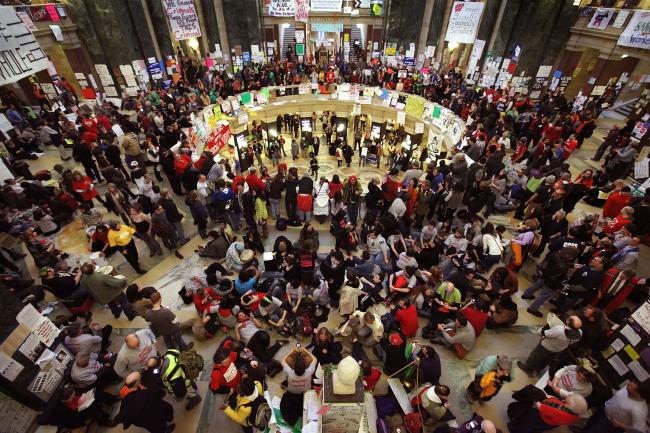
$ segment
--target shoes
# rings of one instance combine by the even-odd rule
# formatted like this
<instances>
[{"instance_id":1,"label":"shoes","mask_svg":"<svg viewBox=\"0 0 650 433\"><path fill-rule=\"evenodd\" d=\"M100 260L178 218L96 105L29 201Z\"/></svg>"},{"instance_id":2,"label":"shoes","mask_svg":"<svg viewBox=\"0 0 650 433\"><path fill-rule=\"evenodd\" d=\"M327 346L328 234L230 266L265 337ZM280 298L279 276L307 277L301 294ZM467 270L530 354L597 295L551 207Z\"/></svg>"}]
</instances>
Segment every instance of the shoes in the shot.
<instances>
[{"instance_id":1,"label":"shoes","mask_svg":"<svg viewBox=\"0 0 650 433\"><path fill-rule=\"evenodd\" d=\"M174 255L181 260L185 259L184 258L184 256L180 254L176 249L174 252Z\"/></svg>"},{"instance_id":2,"label":"shoes","mask_svg":"<svg viewBox=\"0 0 650 433\"><path fill-rule=\"evenodd\" d=\"M187 344L185 350L183 351L188 351L193 349L194 345L193 342L191 342Z\"/></svg>"},{"instance_id":3,"label":"shoes","mask_svg":"<svg viewBox=\"0 0 650 433\"><path fill-rule=\"evenodd\" d=\"M223 271L220 273L224 276L232 276L233 274L233 272L227 271Z\"/></svg>"},{"instance_id":4,"label":"shoes","mask_svg":"<svg viewBox=\"0 0 650 433\"><path fill-rule=\"evenodd\" d=\"M143 270L139 268L140 269L136 269L136 273L138 273L140 275L146 274L147 271Z\"/></svg>"},{"instance_id":5,"label":"shoes","mask_svg":"<svg viewBox=\"0 0 650 433\"><path fill-rule=\"evenodd\" d=\"M189 398L189 401L185 407L185 409L189 411L190 410L197 406L201 401L202 399L199 395L195 395L194 397Z\"/></svg>"},{"instance_id":6,"label":"shoes","mask_svg":"<svg viewBox=\"0 0 650 433\"><path fill-rule=\"evenodd\" d=\"M151 251L153 252L150 252L149 257L153 257L155 255L155 251Z\"/></svg>"},{"instance_id":7,"label":"shoes","mask_svg":"<svg viewBox=\"0 0 650 433\"><path fill-rule=\"evenodd\" d=\"M526 310L528 313L540 318L541 318L545 315L539 311L531 310L530 308Z\"/></svg>"},{"instance_id":8,"label":"shoes","mask_svg":"<svg viewBox=\"0 0 650 433\"><path fill-rule=\"evenodd\" d=\"M184 240L179 243L182 245L184 245L190 241L190 239L189 238L185 238Z\"/></svg>"},{"instance_id":9,"label":"shoes","mask_svg":"<svg viewBox=\"0 0 650 433\"><path fill-rule=\"evenodd\" d=\"M530 377L532 372L530 371L522 361L517 361L517 366L523 371Z\"/></svg>"},{"instance_id":10,"label":"shoes","mask_svg":"<svg viewBox=\"0 0 650 433\"><path fill-rule=\"evenodd\" d=\"M521 298L527 300L531 300L535 299L535 296L531 295L522 295Z\"/></svg>"}]
</instances>

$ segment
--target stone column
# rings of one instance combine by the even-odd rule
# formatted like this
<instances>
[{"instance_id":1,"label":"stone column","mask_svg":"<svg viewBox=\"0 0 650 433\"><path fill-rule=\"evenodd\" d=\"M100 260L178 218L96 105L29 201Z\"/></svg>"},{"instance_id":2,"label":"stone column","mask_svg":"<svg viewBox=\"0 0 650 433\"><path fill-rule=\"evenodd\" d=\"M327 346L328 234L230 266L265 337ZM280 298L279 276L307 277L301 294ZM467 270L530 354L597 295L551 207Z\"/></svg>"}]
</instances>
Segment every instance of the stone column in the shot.
<instances>
[{"instance_id":1,"label":"stone column","mask_svg":"<svg viewBox=\"0 0 650 433\"><path fill-rule=\"evenodd\" d=\"M453 5L453 0L447 0L443 22L443 26L439 38L438 45L435 52L435 59L436 63L440 63L443 58L445 46L445 38L452 7Z\"/></svg>"},{"instance_id":2,"label":"stone column","mask_svg":"<svg viewBox=\"0 0 650 433\"><path fill-rule=\"evenodd\" d=\"M441 0L427 0L425 7L422 25L415 58L416 61L419 56L424 54L428 33L429 33L433 7L435 1L443 1Z\"/></svg>"},{"instance_id":3,"label":"stone column","mask_svg":"<svg viewBox=\"0 0 650 433\"><path fill-rule=\"evenodd\" d=\"M219 33L219 37L221 50L224 55L228 55L228 60L226 64L232 66L232 59L228 41L225 19L223 11L223 0L213 0L215 12Z\"/></svg>"},{"instance_id":4,"label":"stone column","mask_svg":"<svg viewBox=\"0 0 650 433\"><path fill-rule=\"evenodd\" d=\"M508 0L501 0L501 2L497 17L493 28L491 36L486 48L485 47L485 52L491 52L495 43L497 35L498 35L500 26L504 13Z\"/></svg>"},{"instance_id":5,"label":"stone column","mask_svg":"<svg viewBox=\"0 0 650 433\"><path fill-rule=\"evenodd\" d=\"M201 1L199 0L194 0L195 9L198 17L202 35L200 39L201 39L201 46L203 50L203 55L207 57L210 50L208 37L206 31L206 26L202 8Z\"/></svg>"},{"instance_id":6,"label":"stone column","mask_svg":"<svg viewBox=\"0 0 650 433\"><path fill-rule=\"evenodd\" d=\"M156 55L157 60L164 60L158 43L156 33L155 33L148 5L148 0L140 0L143 9L146 22L150 37L153 43L154 48Z\"/></svg>"}]
</instances>

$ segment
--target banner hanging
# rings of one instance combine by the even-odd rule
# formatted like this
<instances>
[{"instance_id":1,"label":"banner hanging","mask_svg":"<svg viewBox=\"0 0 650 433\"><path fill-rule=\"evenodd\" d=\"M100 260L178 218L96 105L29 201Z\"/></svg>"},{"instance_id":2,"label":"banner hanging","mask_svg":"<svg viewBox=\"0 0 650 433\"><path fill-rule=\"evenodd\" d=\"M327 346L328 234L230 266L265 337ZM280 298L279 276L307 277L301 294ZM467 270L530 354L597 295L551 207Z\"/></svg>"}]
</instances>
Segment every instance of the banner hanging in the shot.
<instances>
[{"instance_id":1,"label":"banner hanging","mask_svg":"<svg viewBox=\"0 0 650 433\"><path fill-rule=\"evenodd\" d=\"M461 43L473 43L476 37L480 20L485 3L460 1L455 1L450 16L445 41Z\"/></svg>"},{"instance_id":2,"label":"banner hanging","mask_svg":"<svg viewBox=\"0 0 650 433\"><path fill-rule=\"evenodd\" d=\"M202 36L197 14L192 0L162 0L164 8L171 26L175 39L179 41Z\"/></svg>"},{"instance_id":3,"label":"banner hanging","mask_svg":"<svg viewBox=\"0 0 650 433\"><path fill-rule=\"evenodd\" d=\"M341 12L343 0L311 0L311 11L316 12Z\"/></svg>"},{"instance_id":4,"label":"banner hanging","mask_svg":"<svg viewBox=\"0 0 650 433\"><path fill-rule=\"evenodd\" d=\"M642 48L646 49L650 49L650 11L636 11L629 23L619 38L617 44L623 46Z\"/></svg>"},{"instance_id":5,"label":"banner hanging","mask_svg":"<svg viewBox=\"0 0 650 433\"><path fill-rule=\"evenodd\" d=\"M309 6L309 0L296 0L295 11L295 21L307 23L308 21L310 7Z\"/></svg>"},{"instance_id":6,"label":"banner hanging","mask_svg":"<svg viewBox=\"0 0 650 433\"><path fill-rule=\"evenodd\" d=\"M269 7L269 15L279 17L290 17L295 16L295 4L294 0L271 0Z\"/></svg>"},{"instance_id":7,"label":"banner hanging","mask_svg":"<svg viewBox=\"0 0 650 433\"><path fill-rule=\"evenodd\" d=\"M594 13L587 27L590 28L602 30L605 30L614 14L614 9L602 9L598 8Z\"/></svg>"}]
</instances>

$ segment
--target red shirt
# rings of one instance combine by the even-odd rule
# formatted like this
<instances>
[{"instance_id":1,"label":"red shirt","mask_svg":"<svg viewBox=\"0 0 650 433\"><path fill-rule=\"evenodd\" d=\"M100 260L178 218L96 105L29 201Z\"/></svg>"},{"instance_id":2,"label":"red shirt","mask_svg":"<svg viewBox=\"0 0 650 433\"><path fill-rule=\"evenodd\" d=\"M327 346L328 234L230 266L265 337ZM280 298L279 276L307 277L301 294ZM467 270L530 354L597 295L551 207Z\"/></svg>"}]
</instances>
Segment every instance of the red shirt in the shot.
<instances>
[{"instance_id":1,"label":"red shirt","mask_svg":"<svg viewBox=\"0 0 650 433\"><path fill-rule=\"evenodd\" d=\"M342 190L343 184L339 183L337 184L330 182L329 185L330 190L329 195L330 198L333 198L336 193L337 192Z\"/></svg>"},{"instance_id":2,"label":"red shirt","mask_svg":"<svg viewBox=\"0 0 650 433\"><path fill-rule=\"evenodd\" d=\"M191 164L191 157L188 155L184 155L184 154L174 160L174 165L177 175L182 175L185 171L188 165Z\"/></svg>"},{"instance_id":3,"label":"red shirt","mask_svg":"<svg viewBox=\"0 0 650 433\"><path fill-rule=\"evenodd\" d=\"M73 189L81 195L84 201L89 201L93 198L99 195L94 186L91 179L87 176L83 176L81 180L77 181L73 181L72 184Z\"/></svg>"},{"instance_id":4,"label":"red shirt","mask_svg":"<svg viewBox=\"0 0 650 433\"><path fill-rule=\"evenodd\" d=\"M216 364L213 367L210 382L210 389L215 392L224 386L233 389L240 383L241 376L234 362L237 358L237 352L230 352L226 365Z\"/></svg>"},{"instance_id":5,"label":"red shirt","mask_svg":"<svg viewBox=\"0 0 650 433\"><path fill-rule=\"evenodd\" d=\"M397 197L399 186L400 188L400 182L394 180L389 176L384 184L385 186L383 194L384 198L387 202L392 202Z\"/></svg>"},{"instance_id":6,"label":"red shirt","mask_svg":"<svg viewBox=\"0 0 650 433\"><path fill-rule=\"evenodd\" d=\"M98 138L98 135L94 133L89 130L86 130L82 135L82 141L84 141L89 147L93 142L97 142Z\"/></svg>"},{"instance_id":7,"label":"red shirt","mask_svg":"<svg viewBox=\"0 0 650 433\"><path fill-rule=\"evenodd\" d=\"M97 125L94 119L90 118L85 118L82 120L82 124L86 130L91 132L97 135L99 132L97 128Z\"/></svg>"},{"instance_id":8,"label":"red shirt","mask_svg":"<svg viewBox=\"0 0 650 433\"><path fill-rule=\"evenodd\" d=\"M619 215L612 219L611 219L609 223L603 226L603 232L607 234L613 234L620 230L624 226L631 223L632 221L623 217L620 213Z\"/></svg>"},{"instance_id":9,"label":"red shirt","mask_svg":"<svg viewBox=\"0 0 650 433\"><path fill-rule=\"evenodd\" d=\"M105 127L107 131L111 129L112 127L112 123L109 118L105 115L104 114L100 114L97 118L97 123Z\"/></svg>"},{"instance_id":10,"label":"red shirt","mask_svg":"<svg viewBox=\"0 0 650 433\"><path fill-rule=\"evenodd\" d=\"M403 334L407 337L414 337L416 334L419 327L419 323L416 308L414 304L397 312L395 315L396 320L400 323L400 326Z\"/></svg>"},{"instance_id":11,"label":"red shirt","mask_svg":"<svg viewBox=\"0 0 650 433\"><path fill-rule=\"evenodd\" d=\"M624 207L629 205L631 201L631 196L627 193L617 192L613 192L608 198L604 206L602 214L604 218L612 218L618 215L623 208Z\"/></svg>"},{"instance_id":12,"label":"red shirt","mask_svg":"<svg viewBox=\"0 0 650 433\"><path fill-rule=\"evenodd\" d=\"M196 309L199 315L204 315L203 314L213 303L219 299L215 292L210 288L204 288L205 293L209 294L209 299L206 301L204 301L204 298L199 297L197 293L194 294L193 301Z\"/></svg>"},{"instance_id":13,"label":"red shirt","mask_svg":"<svg viewBox=\"0 0 650 433\"><path fill-rule=\"evenodd\" d=\"M372 367L369 375L363 377L364 384L364 388L366 391L370 390L375 387L379 380L381 376L381 371L376 368Z\"/></svg>"},{"instance_id":14,"label":"red shirt","mask_svg":"<svg viewBox=\"0 0 650 433\"><path fill-rule=\"evenodd\" d=\"M251 190L256 188L262 191L265 190L265 185L263 181L255 174L249 174L246 178L246 182Z\"/></svg>"}]
</instances>

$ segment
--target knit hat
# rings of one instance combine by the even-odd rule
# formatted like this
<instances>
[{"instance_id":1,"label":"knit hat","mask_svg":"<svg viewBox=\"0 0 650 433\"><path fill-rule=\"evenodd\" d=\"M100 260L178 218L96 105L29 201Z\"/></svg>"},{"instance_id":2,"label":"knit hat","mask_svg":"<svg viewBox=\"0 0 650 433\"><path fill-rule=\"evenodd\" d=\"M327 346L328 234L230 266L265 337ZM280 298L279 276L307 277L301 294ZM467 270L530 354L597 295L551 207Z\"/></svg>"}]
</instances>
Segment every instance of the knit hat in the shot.
<instances>
[{"instance_id":1,"label":"knit hat","mask_svg":"<svg viewBox=\"0 0 650 433\"><path fill-rule=\"evenodd\" d=\"M46 277L48 273L51 268L48 266L43 266L45 267L41 267L39 271L39 276L42 278Z\"/></svg>"},{"instance_id":2,"label":"knit hat","mask_svg":"<svg viewBox=\"0 0 650 433\"><path fill-rule=\"evenodd\" d=\"M349 180L352 182L356 182L357 181L357 177L355 176L350 176Z\"/></svg>"},{"instance_id":3,"label":"knit hat","mask_svg":"<svg viewBox=\"0 0 650 433\"><path fill-rule=\"evenodd\" d=\"M399 335L400 334L394 333L390 335L389 340L390 344L395 346L399 346L403 344L403 340L401 336Z\"/></svg>"}]
</instances>

